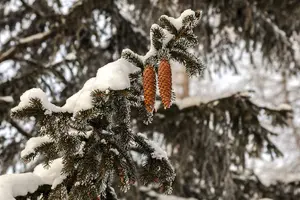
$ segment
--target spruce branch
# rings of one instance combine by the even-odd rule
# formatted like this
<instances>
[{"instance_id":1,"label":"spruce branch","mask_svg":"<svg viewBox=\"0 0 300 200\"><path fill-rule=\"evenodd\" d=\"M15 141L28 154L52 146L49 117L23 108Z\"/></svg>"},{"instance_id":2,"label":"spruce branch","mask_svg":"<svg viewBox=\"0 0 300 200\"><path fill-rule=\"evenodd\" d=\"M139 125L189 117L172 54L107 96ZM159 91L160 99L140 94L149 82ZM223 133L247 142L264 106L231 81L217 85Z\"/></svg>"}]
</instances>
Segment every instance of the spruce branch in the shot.
<instances>
[{"instance_id":1,"label":"spruce branch","mask_svg":"<svg viewBox=\"0 0 300 200\"><path fill-rule=\"evenodd\" d=\"M64 106L60 107L49 102L45 93L39 89L35 88L24 93L21 97L21 103L12 110L12 116L18 118L36 117L40 130L40 134L50 138L49 142L34 145L25 158L30 159L39 154L44 155L44 163L49 166L54 159L61 157L62 167L61 172L64 176L64 181L50 193L50 197L67 192L69 196L79 198L89 196L93 197L105 196L115 177L120 180L119 185L123 191L127 191L134 182L141 180L146 184L158 183L162 191L168 193L172 192L172 184L175 178L175 173L166 152L153 142L142 136L134 134L130 127L131 120L130 116L131 106L141 106L141 89L138 68L143 69L146 63L152 63L153 67L159 64L166 66L158 73L167 75L170 79L171 71L170 65L167 59L172 59L172 52L177 50L179 59L190 68L202 70L198 59L187 53L182 52L179 47L191 47L195 41L187 39L187 34L194 38L192 30L199 21L199 15L189 9L179 18L166 18L171 24L175 22L181 24L176 34L172 34L167 30L156 24L152 26L150 31L151 43L151 48L145 56L141 56L128 49L123 50L122 55L120 59L99 69L96 76L87 81L81 90L69 98ZM133 142L147 158L142 166L137 165L130 153ZM165 91L166 107L170 107L171 87L168 79L168 88L170 92ZM35 38L44 39L38 36L24 39L23 44L30 43ZM65 185L72 176L72 182L77 181L73 186ZM28 59L27 62L33 62L38 68L40 64ZM69 13L76 12L74 7Z\"/></svg>"},{"instance_id":2,"label":"spruce branch","mask_svg":"<svg viewBox=\"0 0 300 200\"><path fill-rule=\"evenodd\" d=\"M164 58L173 59L186 66L187 73L190 75L202 74L202 72L205 67L204 63L190 53L187 52L187 49L195 46L198 42L196 35L193 33L193 29L198 24L201 17L201 11L190 13L186 11L180 17L176 19L166 16L162 16L159 20L159 25L157 24L152 25L150 31L151 45L149 50L146 55L142 56L135 53L129 50L124 50L121 57L128 59L131 63L135 64L142 69L149 64L154 66L158 65L159 61Z\"/></svg>"}]
</instances>

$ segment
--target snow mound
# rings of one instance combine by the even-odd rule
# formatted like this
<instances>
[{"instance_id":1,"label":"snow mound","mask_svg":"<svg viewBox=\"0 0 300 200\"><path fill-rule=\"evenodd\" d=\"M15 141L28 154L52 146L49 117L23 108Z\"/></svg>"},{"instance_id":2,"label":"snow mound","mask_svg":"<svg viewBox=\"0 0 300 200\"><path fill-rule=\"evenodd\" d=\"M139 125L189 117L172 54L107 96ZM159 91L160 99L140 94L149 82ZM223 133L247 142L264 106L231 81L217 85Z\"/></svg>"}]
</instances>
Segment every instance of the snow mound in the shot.
<instances>
[{"instance_id":1,"label":"snow mound","mask_svg":"<svg viewBox=\"0 0 300 200\"><path fill-rule=\"evenodd\" d=\"M62 107L64 111L71 113L77 113L78 111L90 109L92 108L92 103L91 92L94 90L106 91L107 90L122 90L130 87L130 80L129 75L133 73L138 72L140 69L134 66L134 65L122 58L121 58L116 61L110 63L98 69L97 76L90 79L86 82L81 90L66 100L66 104Z\"/></svg>"},{"instance_id":2,"label":"snow mound","mask_svg":"<svg viewBox=\"0 0 300 200\"><path fill-rule=\"evenodd\" d=\"M21 95L20 99L20 103L15 107L11 109L12 112L16 112L19 110L21 110L29 106L30 106L31 100L32 99L39 99L44 108L47 110L47 113L56 112L60 112L61 110L61 108L49 102L49 101L46 94L39 88L33 88L29 90L28 90Z\"/></svg>"},{"instance_id":3,"label":"snow mound","mask_svg":"<svg viewBox=\"0 0 300 200\"><path fill-rule=\"evenodd\" d=\"M52 162L48 168L44 168L42 164L39 165L35 168L33 173L11 174L4 175L0 176L0 195L1 199L10 200L15 200L14 197L27 195L29 193L33 193L37 190L39 186L46 184L48 185L52 185L52 190L65 179L67 176L61 173L63 167L62 158L58 158Z\"/></svg>"},{"instance_id":4,"label":"snow mound","mask_svg":"<svg viewBox=\"0 0 300 200\"><path fill-rule=\"evenodd\" d=\"M15 200L15 198L13 197L20 196L24 196L28 193L32 193L37 190L39 186L43 184L43 183L42 179L38 176L32 173L26 173L22 174L9 174L0 176L0 195L1 199L10 200Z\"/></svg>"},{"instance_id":5,"label":"snow mound","mask_svg":"<svg viewBox=\"0 0 300 200\"><path fill-rule=\"evenodd\" d=\"M26 143L25 148L21 153L21 157L23 158L35 152L35 149L40 146L44 143L48 143L51 142L51 138L48 136L43 136L39 137L34 137L29 139Z\"/></svg>"},{"instance_id":6,"label":"snow mound","mask_svg":"<svg viewBox=\"0 0 300 200\"><path fill-rule=\"evenodd\" d=\"M63 166L63 162L62 158L57 158L59 159L56 159L51 163L49 168L44 168L43 164L40 164L36 167L35 168L33 173L38 176L43 180L43 184L52 185L51 189L55 189L55 187L61 183L66 177L66 175L61 173Z\"/></svg>"},{"instance_id":7,"label":"snow mound","mask_svg":"<svg viewBox=\"0 0 300 200\"><path fill-rule=\"evenodd\" d=\"M185 10L185 11L181 13L180 17L176 18L171 17L164 15L163 16L171 22L177 30L181 29L183 25L183 19L188 16L191 15L195 16L195 12L193 10L189 9Z\"/></svg>"},{"instance_id":8,"label":"snow mound","mask_svg":"<svg viewBox=\"0 0 300 200\"><path fill-rule=\"evenodd\" d=\"M123 58L121 58L104 66L98 69L96 77L91 78L84 84L83 88L69 98L67 100L63 107L59 107L49 102L46 94L42 90L38 88L34 88L27 91L20 97L20 102L18 106L14 107L11 111L16 112L30 106L30 100L34 98L40 99L43 106L46 109L45 114L50 114L53 112L67 112L72 113L75 115L78 111L87 110L92 108L92 101L91 92L95 90L105 91L112 90L122 90L130 87L130 80L129 75L136 72L141 70Z\"/></svg>"},{"instance_id":9,"label":"snow mound","mask_svg":"<svg viewBox=\"0 0 300 200\"><path fill-rule=\"evenodd\" d=\"M5 102L10 103L14 102L14 100L12 96L0 96L0 101L4 101Z\"/></svg>"}]
</instances>

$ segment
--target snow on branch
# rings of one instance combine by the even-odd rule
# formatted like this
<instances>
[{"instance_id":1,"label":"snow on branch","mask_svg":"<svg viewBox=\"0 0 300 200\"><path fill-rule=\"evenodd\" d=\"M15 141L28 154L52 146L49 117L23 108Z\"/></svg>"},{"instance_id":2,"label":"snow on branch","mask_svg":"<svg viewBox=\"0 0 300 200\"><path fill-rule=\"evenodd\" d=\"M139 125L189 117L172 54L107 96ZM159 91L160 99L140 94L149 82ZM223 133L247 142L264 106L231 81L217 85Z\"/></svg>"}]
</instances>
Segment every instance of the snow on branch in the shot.
<instances>
[{"instance_id":1,"label":"snow on branch","mask_svg":"<svg viewBox=\"0 0 300 200\"><path fill-rule=\"evenodd\" d=\"M39 137L34 137L29 139L26 143L25 148L21 153L21 157L23 158L30 155L31 153L32 155L35 151L35 149L42 145L42 144L51 142L51 138L48 136L43 136Z\"/></svg>"},{"instance_id":2,"label":"snow on branch","mask_svg":"<svg viewBox=\"0 0 300 200\"><path fill-rule=\"evenodd\" d=\"M32 193L36 191L40 185L44 184L43 183L42 179L38 176L33 173L25 173L23 174L9 174L0 176L0 195L2 199L9 200L15 200L15 198L13 197L20 196L24 196L28 194L26 193Z\"/></svg>"},{"instance_id":3,"label":"snow on branch","mask_svg":"<svg viewBox=\"0 0 300 200\"><path fill-rule=\"evenodd\" d=\"M267 105L262 104L264 103L257 101L256 99L250 98L254 95L252 95L253 91L249 90L251 91L237 91L226 93L221 93L214 96L207 97L203 96L192 96L181 99L176 99L175 103L178 107L180 110L194 106L198 106L202 104L207 104L212 102L216 105L218 104L221 99L230 98L228 97L234 96L244 98L249 98L250 101L254 103L262 109L267 109L277 111L291 111L292 109L291 105L287 104L284 103L277 106ZM162 102L158 101L156 103L155 109L158 110Z\"/></svg>"},{"instance_id":4,"label":"snow on branch","mask_svg":"<svg viewBox=\"0 0 300 200\"><path fill-rule=\"evenodd\" d=\"M51 189L57 188L55 187L64 181L63 180L66 178L66 175L62 173L63 165L63 159L61 158L60 158L53 160L54 161L50 164L49 168L46 168L42 165L44 164L40 164L36 167L35 168L33 173L41 178L43 182L43 184L52 185Z\"/></svg>"},{"instance_id":5,"label":"snow on branch","mask_svg":"<svg viewBox=\"0 0 300 200\"><path fill-rule=\"evenodd\" d=\"M87 110L92 108L92 101L91 92L95 90L105 91L108 90L122 90L130 87L130 80L129 76L130 74L138 72L140 69L136 67L132 64L127 61L123 58L121 58L104 66L98 69L96 77L91 78L87 80L82 89L69 98L67 100L63 107L59 107L49 102L46 94L42 90L38 88L34 88L27 91L20 97L20 102L18 106L14 107L11 111L14 113L23 109L31 106L31 99L39 99L42 105L45 110L45 114L50 114L53 112L61 112L76 113L83 110Z\"/></svg>"},{"instance_id":6,"label":"snow on branch","mask_svg":"<svg viewBox=\"0 0 300 200\"><path fill-rule=\"evenodd\" d=\"M13 97L11 96L0 96L0 101L3 101L9 103L13 103L14 101Z\"/></svg>"},{"instance_id":7,"label":"snow on branch","mask_svg":"<svg viewBox=\"0 0 300 200\"><path fill-rule=\"evenodd\" d=\"M189 9L185 10L185 11L181 13L180 17L176 18L171 17L164 15L161 16L160 20L163 21L168 22L163 19L167 19L170 23L171 22L174 27L175 27L177 31L181 29L185 24L185 21L184 20L186 17L195 15L195 12L190 9ZM199 23L199 21L201 17L199 17L197 21L196 19L194 22L194 26Z\"/></svg>"},{"instance_id":8,"label":"snow on branch","mask_svg":"<svg viewBox=\"0 0 300 200\"><path fill-rule=\"evenodd\" d=\"M151 157L154 159L160 159L158 160L164 159L168 160L168 157L166 151L165 151L155 142L147 139L147 138L144 134L140 133L136 134L145 140L143 141L146 142L150 147L153 151L151 154Z\"/></svg>"},{"instance_id":9,"label":"snow on branch","mask_svg":"<svg viewBox=\"0 0 300 200\"><path fill-rule=\"evenodd\" d=\"M50 103L47 97L47 96L41 89L37 88L33 88L31 89L26 91L20 98L20 103L15 107L11 109L12 113L16 112L19 110L25 109L26 107L30 107L32 102L31 100L34 99L39 99L45 110L45 114L49 114L53 112L58 112L62 111L60 107L56 106L55 105Z\"/></svg>"},{"instance_id":10,"label":"snow on branch","mask_svg":"<svg viewBox=\"0 0 300 200\"><path fill-rule=\"evenodd\" d=\"M78 112L78 111L91 109L93 107L92 103L92 99L91 92L95 90L105 91L108 90L122 90L130 87L130 80L129 76L130 74L138 72L140 69L136 67L132 64L127 61L123 58L122 58L110 63L98 69L96 77L89 79L84 85L82 89L66 100L66 104L62 108L63 110L74 114Z\"/></svg>"},{"instance_id":11,"label":"snow on branch","mask_svg":"<svg viewBox=\"0 0 300 200\"><path fill-rule=\"evenodd\" d=\"M137 74L149 65L156 65L167 58L176 60L184 64L191 75L202 73L204 66L195 56L185 50L197 44L197 38L192 29L197 25L202 13L186 10L178 19L162 16L158 25L153 25L150 30L151 44L150 50L144 57L129 50L123 50L121 58L98 69L96 76L89 79L78 92L71 96L62 107L56 106L49 101L46 94L40 88L34 88L26 92L21 96L19 105L12 109L12 116L20 118L34 116L40 119L41 131L49 136L38 137L30 139L22 152L22 156L29 156L36 151L40 151L39 147L55 140L54 145L57 150L57 154L64 157L66 173L73 176L73 167L77 164L86 168L86 162L80 163L76 160L70 164L69 152L72 155L83 154L82 159L91 158L84 155L95 155L95 149L85 148L86 143L92 144L100 142L104 150L108 147L108 151L102 151L106 154L114 154L117 172L124 192L130 187L131 181L135 181L136 177L135 167L130 158L123 149L128 150L132 139L147 157L146 163L142 167L141 179L146 184L152 183L154 178L156 182L161 184L162 190L169 194L172 190L172 183L175 178L175 173L166 153L159 145L140 134L134 136L130 129L130 108L132 101L140 101L141 91L139 87L133 87L141 84L129 75ZM65 179L66 175L61 173L63 167L62 158L53 161L48 170L44 169L42 165L36 167L30 178L39 180L30 188L25 190L22 194L34 191L42 184L52 185L52 190ZM84 140L95 134L91 131L84 132L91 129L86 123L88 117L96 122L91 121L92 130L100 133L96 139ZM106 183L111 171L105 171L95 177ZM89 176L94 165L90 165L92 169L88 169L82 174ZM110 90L118 91L128 89L125 97L122 92L110 92ZM46 158L46 164L57 156ZM5 189L9 191L15 186L13 182L10 187ZM99 160L95 159L93 163L100 165ZM103 183L98 182L91 186L99 186ZM121 176L119 166L124 166ZM12 198L19 194L9 193ZM105 186L101 187L100 193L104 192ZM87 188L80 188L84 191L89 192ZM110 101L106 101L109 97L113 97ZM125 158L120 162L121 155ZM92 173L94 179L96 174ZM73 114L72 118L68 113ZM92 112L82 112L88 110ZM111 136L111 141L107 142Z\"/></svg>"},{"instance_id":12,"label":"snow on branch","mask_svg":"<svg viewBox=\"0 0 300 200\"><path fill-rule=\"evenodd\" d=\"M150 32L151 44L150 49L145 56L141 56L134 53L127 49L123 50L121 58L98 69L96 77L91 78L84 84L83 88L69 98L67 100L64 106L60 107L53 105L48 101L45 93L40 89L34 88L25 92L21 97L21 101L18 106L12 109L13 114L20 110L30 106L31 99L38 98L45 109L45 114L50 114L53 112L66 112L76 114L77 112L93 108L91 92L97 90L103 91L110 90L122 90L130 87L130 79L128 75L139 72L144 63L140 62L148 62L147 59L153 59L159 52L157 51L159 46L163 46L166 47L174 37L181 37L185 31L194 27L198 24L202 13L193 11L189 9L182 13L180 17L176 18L162 16L160 20L162 27L158 25L153 25ZM32 40L32 38L40 38L41 36L26 38L26 42ZM173 26L175 30L170 30Z\"/></svg>"},{"instance_id":13,"label":"snow on branch","mask_svg":"<svg viewBox=\"0 0 300 200\"><path fill-rule=\"evenodd\" d=\"M62 158L58 158L52 162L48 168L44 168L42 164L39 165L35 168L33 173L13 174L9 174L0 176L0 195L1 199L10 200L15 200L14 197L27 195L29 193L33 193L37 190L39 186L44 185L52 185L52 190L63 181L67 176L61 173L63 167Z\"/></svg>"}]
</instances>

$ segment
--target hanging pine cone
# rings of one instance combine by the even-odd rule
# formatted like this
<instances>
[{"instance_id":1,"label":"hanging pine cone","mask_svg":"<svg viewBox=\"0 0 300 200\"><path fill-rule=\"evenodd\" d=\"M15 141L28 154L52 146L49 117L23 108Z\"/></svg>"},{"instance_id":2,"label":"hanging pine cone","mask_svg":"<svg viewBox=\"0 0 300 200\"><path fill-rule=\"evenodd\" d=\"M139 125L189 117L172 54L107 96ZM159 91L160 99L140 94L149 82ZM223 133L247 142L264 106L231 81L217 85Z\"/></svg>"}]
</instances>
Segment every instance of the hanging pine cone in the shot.
<instances>
[{"instance_id":1,"label":"hanging pine cone","mask_svg":"<svg viewBox=\"0 0 300 200\"><path fill-rule=\"evenodd\" d=\"M167 59L162 59L160 62L159 68L158 71L158 82L160 95L165 109L170 107L171 105L172 87L172 78L171 67Z\"/></svg>"},{"instance_id":2,"label":"hanging pine cone","mask_svg":"<svg viewBox=\"0 0 300 200\"><path fill-rule=\"evenodd\" d=\"M143 82L144 98L145 106L147 111L151 113L152 112L153 112L155 102L156 86L156 82L155 71L153 66L147 65L144 70L143 75Z\"/></svg>"}]
</instances>

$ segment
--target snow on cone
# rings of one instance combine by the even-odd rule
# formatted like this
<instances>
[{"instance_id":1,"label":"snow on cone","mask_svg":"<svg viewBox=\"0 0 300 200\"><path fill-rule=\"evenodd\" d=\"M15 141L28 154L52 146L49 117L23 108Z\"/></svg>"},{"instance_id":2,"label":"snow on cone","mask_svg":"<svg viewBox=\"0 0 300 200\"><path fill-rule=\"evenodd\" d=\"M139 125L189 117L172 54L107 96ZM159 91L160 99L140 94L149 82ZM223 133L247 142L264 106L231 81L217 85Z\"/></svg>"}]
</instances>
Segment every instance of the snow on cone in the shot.
<instances>
[{"instance_id":1,"label":"snow on cone","mask_svg":"<svg viewBox=\"0 0 300 200\"><path fill-rule=\"evenodd\" d=\"M165 109L170 107L171 106L172 90L172 78L171 67L167 59L162 59L160 62L159 68L158 71L158 78L159 92Z\"/></svg>"},{"instance_id":2,"label":"snow on cone","mask_svg":"<svg viewBox=\"0 0 300 200\"><path fill-rule=\"evenodd\" d=\"M143 83L144 97L144 101L146 108L147 111L151 113L154 109L155 100L156 88L156 80L155 71L153 66L147 65L144 70L143 75Z\"/></svg>"}]
</instances>

